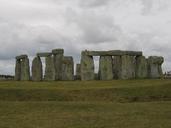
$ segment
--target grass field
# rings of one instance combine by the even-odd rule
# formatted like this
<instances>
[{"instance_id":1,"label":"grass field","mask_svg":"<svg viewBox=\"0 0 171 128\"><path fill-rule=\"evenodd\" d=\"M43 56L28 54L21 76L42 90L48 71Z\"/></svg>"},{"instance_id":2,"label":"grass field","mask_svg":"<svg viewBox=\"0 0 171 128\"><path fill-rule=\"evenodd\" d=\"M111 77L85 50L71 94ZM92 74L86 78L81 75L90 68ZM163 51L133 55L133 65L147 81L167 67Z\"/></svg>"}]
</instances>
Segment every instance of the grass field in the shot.
<instances>
[{"instance_id":1,"label":"grass field","mask_svg":"<svg viewBox=\"0 0 171 128\"><path fill-rule=\"evenodd\" d=\"M171 80L124 80L126 81L119 80L114 81L95 81L81 82L82 81L65 82L0 82L0 128L171 128Z\"/></svg>"}]
</instances>

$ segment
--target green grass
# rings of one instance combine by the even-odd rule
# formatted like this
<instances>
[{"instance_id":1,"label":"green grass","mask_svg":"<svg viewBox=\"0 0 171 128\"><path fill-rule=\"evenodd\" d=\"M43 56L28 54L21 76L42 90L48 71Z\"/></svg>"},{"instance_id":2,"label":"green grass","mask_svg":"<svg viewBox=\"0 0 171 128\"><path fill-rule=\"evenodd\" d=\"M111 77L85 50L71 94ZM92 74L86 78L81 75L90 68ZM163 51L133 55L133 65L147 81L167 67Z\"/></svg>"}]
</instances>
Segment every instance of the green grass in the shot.
<instances>
[{"instance_id":1,"label":"green grass","mask_svg":"<svg viewBox=\"0 0 171 128\"><path fill-rule=\"evenodd\" d=\"M171 128L171 80L117 80L115 81L94 81L82 82L80 81L58 82L0 82L0 128Z\"/></svg>"}]
</instances>

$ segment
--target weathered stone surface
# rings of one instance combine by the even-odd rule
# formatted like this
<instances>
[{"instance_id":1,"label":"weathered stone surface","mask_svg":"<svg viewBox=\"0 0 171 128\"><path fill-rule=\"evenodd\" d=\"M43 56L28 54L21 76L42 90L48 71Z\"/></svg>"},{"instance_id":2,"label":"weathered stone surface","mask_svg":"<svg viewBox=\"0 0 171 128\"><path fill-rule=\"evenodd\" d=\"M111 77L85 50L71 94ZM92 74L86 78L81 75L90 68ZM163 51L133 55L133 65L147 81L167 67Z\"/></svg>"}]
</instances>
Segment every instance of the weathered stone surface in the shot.
<instances>
[{"instance_id":1,"label":"weathered stone surface","mask_svg":"<svg viewBox=\"0 0 171 128\"><path fill-rule=\"evenodd\" d=\"M113 75L112 60L112 56L101 56L99 62L99 74L100 80L112 80L113 79Z\"/></svg>"},{"instance_id":2,"label":"weathered stone surface","mask_svg":"<svg viewBox=\"0 0 171 128\"><path fill-rule=\"evenodd\" d=\"M54 60L53 56L47 56L45 59L45 74L44 79L47 81L51 81L55 80L55 69Z\"/></svg>"},{"instance_id":3,"label":"weathered stone surface","mask_svg":"<svg viewBox=\"0 0 171 128\"><path fill-rule=\"evenodd\" d=\"M150 56L148 59L148 74L149 78L161 78L163 76L162 67L161 67L164 61L164 58L162 57L154 56Z\"/></svg>"},{"instance_id":4,"label":"weathered stone surface","mask_svg":"<svg viewBox=\"0 0 171 128\"><path fill-rule=\"evenodd\" d=\"M55 80L62 80L62 62L64 54L64 50L62 49L56 49L52 51L52 52L54 56L55 71Z\"/></svg>"},{"instance_id":5,"label":"weathered stone surface","mask_svg":"<svg viewBox=\"0 0 171 128\"><path fill-rule=\"evenodd\" d=\"M43 79L43 74L42 67L42 63L40 57L35 57L32 62L32 80L35 81L42 81Z\"/></svg>"},{"instance_id":6,"label":"weathered stone surface","mask_svg":"<svg viewBox=\"0 0 171 128\"><path fill-rule=\"evenodd\" d=\"M20 60L18 59L24 59L29 57L26 55L19 55L21 56L17 56L16 59Z\"/></svg>"},{"instance_id":7,"label":"weathered stone surface","mask_svg":"<svg viewBox=\"0 0 171 128\"><path fill-rule=\"evenodd\" d=\"M147 78L148 76L148 66L146 58L143 56L138 56L140 57L136 57L136 78Z\"/></svg>"},{"instance_id":8,"label":"weathered stone surface","mask_svg":"<svg viewBox=\"0 0 171 128\"><path fill-rule=\"evenodd\" d=\"M142 52L140 51L126 51L116 50L113 50L109 51L84 51L84 54L88 56L121 56L125 55L134 56L142 56Z\"/></svg>"},{"instance_id":9,"label":"weathered stone surface","mask_svg":"<svg viewBox=\"0 0 171 128\"><path fill-rule=\"evenodd\" d=\"M135 57L133 56L123 55L125 56L121 56L121 70L119 78L122 79L131 79L135 78L135 67L136 69L135 64Z\"/></svg>"},{"instance_id":10,"label":"weathered stone surface","mask_svg":"<svg viewBox=\"0 0 171 128\"><path fill-rule=\"evenodd\" d=\"M26 81L30 80L30 72L29 59L27 58L23 58L25 59L21 59L21 79L22 81Z\"/></svg>"},{"instance_id":11,"label":"weathered stone surface","mask_svg":"<svg viewBox=\"0 0 171 128\"><path fill-rule=\"evenodd\" d=\"M121 75L121 56L113 56L113 71L114 79L119 79Z\"/></svg>"},{"instance_id":12,"label":"weathered stone surface","mask_svg":"<svg viewBox=\"0 0 171 128\"><path fill-rule=\"evenodd\" d=\"M64 49L53 49L52 52L52 54L64 54Z\"/></svg>"},{"instance_id":13,"label":"weathered stone surface","mask_svg":"<svg viewBox=\"0 0 171 128\"><path fill-rule=\"evenodd\" d=\"M15 80L19 81L20 79L21 81L21 64L20 59L16 59L15 72Z\"/></svg>"},{"instance_id":14,"label":"weathered stone surface","mask_svg":"<svg viewBox=\"0 0 171 128\"><path fill-rule=\"evenodd\" d=\"M94 63L93 58L94 57L85 55L85 52L82 52L81 57L81 80L87 81L88 80L94 80L95 79L94 72Z\"/></svg>"},{"instance_id":15,"label":"weathered stone surface","mask_svg":"<svg viewBox=\"0 0 171 128\"><path fill-rule=\"evenodd\" d=\"M79 80L81 79L81 64L77 64L76 67L76 79Z\"/></svg>"},{"instance_id":16,"label":"weathered stone surface","mask_svg":"<svg viewBox=\"0 0 171 128\"><path fill-rule=\"evenodd\" d=\"M37 53L37 56L40 57L47 57L52 55L52 53L47 53L49 52L45 53Z\"/></svg>"},{"instance_id":17,"label":"weathered stone surface","mask_svg":"<svg viewBox=\"0 0 171 128\"><path fill-rule=\"evenodd\" d=\"M72 57L68 56L69 57L63 57L62 64L62 80L74 80L74 62Z\"/></svg>"}]
</instances>

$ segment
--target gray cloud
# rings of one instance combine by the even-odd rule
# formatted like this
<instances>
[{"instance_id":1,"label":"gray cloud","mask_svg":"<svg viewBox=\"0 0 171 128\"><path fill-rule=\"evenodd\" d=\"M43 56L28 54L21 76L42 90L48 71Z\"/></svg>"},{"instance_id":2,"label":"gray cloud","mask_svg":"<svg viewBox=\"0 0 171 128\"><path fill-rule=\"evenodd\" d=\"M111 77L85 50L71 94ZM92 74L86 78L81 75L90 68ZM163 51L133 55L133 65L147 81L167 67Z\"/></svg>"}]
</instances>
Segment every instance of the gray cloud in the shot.
<instances>
[{"instance_id":1,"label":"gray cloud","mask_svg":"<svg viewBox=\"0 0 171 128\"><path fill-rule=\"evenodd\" d=\"M170 63L171 65L171 56L169 52L171 48L170 40L171 42L170 32L171 22L171 4L170 0L118 0L89 0L85 1L77 0L70 1L66 0L12 0L14 1L6 0L0 0L0 74L5 74L14 73L14 62L15 64L14 56L21 54L28 54L32 59L37 52L50 51L54 48L65 48L65 55L73 55L76 63L80 61L80 52L85 49L96 50L110 50L114 49L133 50L142 50L146 56L153 55L159 55L164 56L166 61L164 65L164 70L171 70ZM6 65L5 69L2 65Z\"/></svg>"}]
</instances>

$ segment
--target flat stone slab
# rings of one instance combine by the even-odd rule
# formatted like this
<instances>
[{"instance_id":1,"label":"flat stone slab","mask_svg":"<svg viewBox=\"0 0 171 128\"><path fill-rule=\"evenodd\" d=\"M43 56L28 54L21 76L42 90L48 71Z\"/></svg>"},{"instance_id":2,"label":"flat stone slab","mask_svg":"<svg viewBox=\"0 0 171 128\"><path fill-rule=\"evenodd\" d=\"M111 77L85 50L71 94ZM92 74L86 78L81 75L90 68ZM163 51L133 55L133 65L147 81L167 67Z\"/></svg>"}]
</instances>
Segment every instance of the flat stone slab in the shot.
<instances>
[{"instance_id":1,"label":"flat stone slab","mask_svg":"<svg viewBox=\"0 0 171 128\"><path fill-rule=\"evenodd\" d=\"M21 56L16 56L17 61L19 59L24 59L29 57L26 55L19 55Z\"/></svg>"},{"instance_id":2,"label":"flat stone slab","mask_svg":"<svg viewBox=\"0 0 171 128\"><path fill-rule=\"evenodd\" d=\"M84 55L91 56L121 56L125 55L134 56L141 56L144 54L140 51L129 51L115 50L111 50L109 51L83 51L84 53Z\"/></svg>"},{"instance_id":3,"label":"flat stone slab","mask_svg":"<svg viewBox=\"0 0 171 128\"><path fill-rule=\"evenodd\" d=\"M46 52L42 53L37 53L37 56L40 57L47 57L52 55L53 54L49 52Z\"/></svg>"},{"instance_id":4,"label":"flat stone slab","mask_svg":"<svg viewBox=\"0 0 171 128\"><path fill-rule=\"evenodd\" d=\"M53 49L52 52L54 54L64 54L64 49Z\"/></svg>"}]
</instances>

